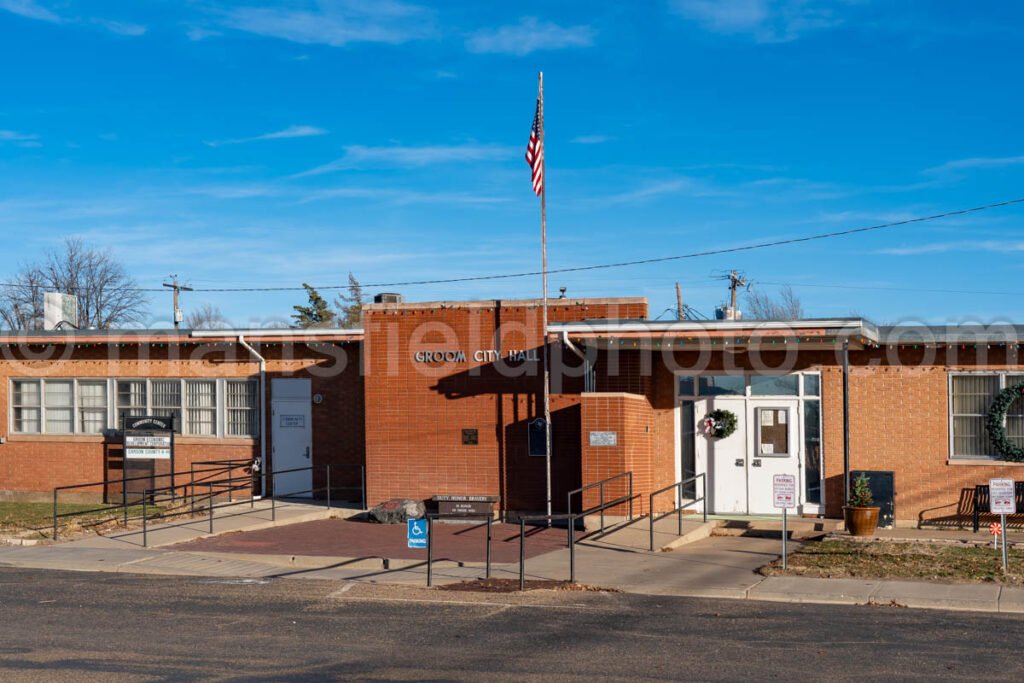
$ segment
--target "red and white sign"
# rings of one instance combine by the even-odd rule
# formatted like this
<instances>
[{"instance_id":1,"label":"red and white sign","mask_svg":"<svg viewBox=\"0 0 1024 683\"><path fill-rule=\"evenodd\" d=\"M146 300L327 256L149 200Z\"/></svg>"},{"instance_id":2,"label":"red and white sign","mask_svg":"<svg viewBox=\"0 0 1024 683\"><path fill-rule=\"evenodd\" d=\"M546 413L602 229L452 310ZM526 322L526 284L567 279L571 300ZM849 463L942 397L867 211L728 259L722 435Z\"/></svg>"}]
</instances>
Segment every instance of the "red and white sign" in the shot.
<instances>
[{"instance_id":1,"label":"red and white sign","mask_svg":"<svg viewBox=\"0 0 1024 683\"><path fill-rule=\"evenodd\" d=\"M778 509L788 509L797 507L797 501L796 476L787 474L775 474L773 477L773 495L774 507Z\"/></svg>"},{"instance_id":2,"label":"red and white sign","mask_svg":"<svg viewBox=\"0 0 1024 683\"><path fill-rule=\"evenodd\" d=\"M990 511L993 514L1001 514L1011 515L1016 514L1015 491L1014 479L991 479L989 483Z\"/></svg>"}]
</instances>

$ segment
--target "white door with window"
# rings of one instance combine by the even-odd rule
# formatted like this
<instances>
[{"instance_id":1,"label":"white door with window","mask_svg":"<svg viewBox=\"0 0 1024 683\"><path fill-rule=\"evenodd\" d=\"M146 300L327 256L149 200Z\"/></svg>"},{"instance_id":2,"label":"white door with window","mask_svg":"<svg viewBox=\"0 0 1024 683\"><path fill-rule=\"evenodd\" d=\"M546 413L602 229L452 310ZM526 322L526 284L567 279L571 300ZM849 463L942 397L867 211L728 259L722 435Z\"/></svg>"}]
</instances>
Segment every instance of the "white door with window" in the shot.
<instances>
[{"instance_id":1,"label":"white door with window","mask_svg":"<svg viewBox=\"0 0 1024 683\"><path fill-rule=\"evenodd\" d=\"M743 418L745 399L720 397L697 401L695 405L697 472L706 472L707 482L708 510L720 514L745 514L747 510L746 467L746 422ZM703 426L708 414L717 409L730 411L737 415L737 425L734 433L724 438L709 438Z\"/></svg>"},{"instance_id":2,"label":"white door with window","mask_svg":"<svg viewBox=\"0 0 1024 683\"><path fill-rule=\"evenodd\" d=\"M276 497L312 497L312 440L311 381L307 379L291 379L273 378L271 388L272 467L274 474L273 492Z\"/></svg>"},{"instance_id":3,"label":"white door with window","mask_svg":"<svg viewBox=\"0 0 1024 683\"><path fill-rule=\"evenodd\" d=\"M773 505L772 484L774 474L788 474L797 477L801 512L807 502L803 472L804 447L808 437L803 428L804 405L813 405L814 430L810 433L815 441L819 433L819 382L818 375L794 376L707 376L680 379L679 396L681 403L693 406L694 431L686 437L692 439L692 446L680 447L680 454L692 452L694 470L707 476L707 509L716 514L780 515ZM717 438L709 436L703 425L708 414L718 409L731 411L736 417L736 429L729 437ZM814 490L817 491L820 451L815 450ZM688 468L683 461L681 470Z\"/></svg>"}]
</instances>

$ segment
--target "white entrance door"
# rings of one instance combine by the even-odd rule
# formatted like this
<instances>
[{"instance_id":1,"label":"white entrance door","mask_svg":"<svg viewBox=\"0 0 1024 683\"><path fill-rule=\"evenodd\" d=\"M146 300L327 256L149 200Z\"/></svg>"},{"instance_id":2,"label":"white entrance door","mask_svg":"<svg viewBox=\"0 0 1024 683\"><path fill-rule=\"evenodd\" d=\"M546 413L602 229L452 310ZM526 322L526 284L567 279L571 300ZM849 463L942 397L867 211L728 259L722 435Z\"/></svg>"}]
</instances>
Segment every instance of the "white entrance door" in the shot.
<instances>
[{"instance_id":1,"label":"white entrance door","mask_svg":"<svg viewBox=\"0 0 1024 683\"><path fill-rule=\"evenodd\" d=\"M780 514L773 506L772 491L772 476L779 473L796 475L800 483L799 401L795 399L760 399L740 397L717 397L695 401L696 440L695 459L698 472L706 472L708 483L708 510L717 514ZM737 416L737 427L733 434L724 438L709 438L703 428L703 422L708 413L716 409L729 410ZM797 490L803 490L801 481Z\"/></svg>"},{"instance_id":2,"label":"white entrance door","mask_svg":"<svg viewBox=\"0 0 1024 683\"><path fill-rule=\"evenodd\" d=\"M773 474L789 474L797 477L798 491L804 490L800 478L799 401L794 399L749 399L747 412L749 449L747 459L748 514L782 514L773 506Z\"/></svg>"},{"instance_id":3,"label":"white entrance door","mask_svg":"<svg viewBox=\"0 0 1024 683\"><path fill-rule=\"evenodd\" d=\"M271 409L273 471L281 473L274 475L274 495L278 497L312 497L312 470L308 469L312 464L311 380L307 379L289 379L273 378L271 389Z\"/></svg>"},{"instance_id":4,"label":"white entrance door","mask_svg":"<svg viewBox=\"0 0 1024 683\"><path fill-rule=\"evenodd\" d=\"M697 472L706 471L708 498L707 504L710 511L721 514L745 514L747 510L746 469L746 425L744 415L745 398L715 398L696 401L694 415L696 422L696 456ZM720 439L709 438L702 426L708 414L717 409L729 410L738 417L735 433Z\"/></svg>"}]
</instances>

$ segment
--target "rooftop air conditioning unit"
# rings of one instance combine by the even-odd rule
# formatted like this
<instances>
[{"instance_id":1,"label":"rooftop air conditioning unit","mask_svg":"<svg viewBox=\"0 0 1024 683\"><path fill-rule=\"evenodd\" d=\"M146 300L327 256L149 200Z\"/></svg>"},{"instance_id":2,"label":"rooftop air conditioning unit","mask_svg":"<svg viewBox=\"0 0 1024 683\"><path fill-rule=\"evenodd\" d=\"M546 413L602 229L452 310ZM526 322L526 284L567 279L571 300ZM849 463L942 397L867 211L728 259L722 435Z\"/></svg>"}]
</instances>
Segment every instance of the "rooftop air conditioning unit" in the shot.
<instances>
[{"instance_id":1,"label":"rooftop air conditioning unit","mask_svg":"<svg viewBox=\"0 0 1024 683\"><path fill-rule=\"evenodd\" d=\"M404 303L404 296L398 293L379 293L374 296L374 303L386 303L399 304Z\"/></svg>"}]
</instances>

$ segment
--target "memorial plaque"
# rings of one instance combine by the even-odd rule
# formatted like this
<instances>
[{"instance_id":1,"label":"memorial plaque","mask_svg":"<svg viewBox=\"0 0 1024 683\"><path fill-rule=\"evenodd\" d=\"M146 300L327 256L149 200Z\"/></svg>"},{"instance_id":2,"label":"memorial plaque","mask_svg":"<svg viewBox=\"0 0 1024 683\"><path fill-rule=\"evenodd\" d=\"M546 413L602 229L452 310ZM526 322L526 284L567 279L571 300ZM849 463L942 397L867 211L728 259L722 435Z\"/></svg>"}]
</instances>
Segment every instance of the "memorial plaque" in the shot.
<instances>
[{"instance_id":1,"label":"memorial plaque","mask_svg":"<svg viewBox=\"0 0 1024 683\"><path fill-rule=\"evenodd\" d=\"M440 515L484 515L493 513L494 504L498 501L498 496L476 495L436 495L432 500L438 504L438 511Z\"/></svg>"},{"instance_id":2,"label":"memorial plaque","mask_svg":"<svg viewBox=\"0 0 1024 683\"><path fill-rule=\"evenodd\" d=\"M589 444L593 447L612 447L617 446L617 432L613 431L591 431L589 434Z\"/></svg>"}]
</instances>

